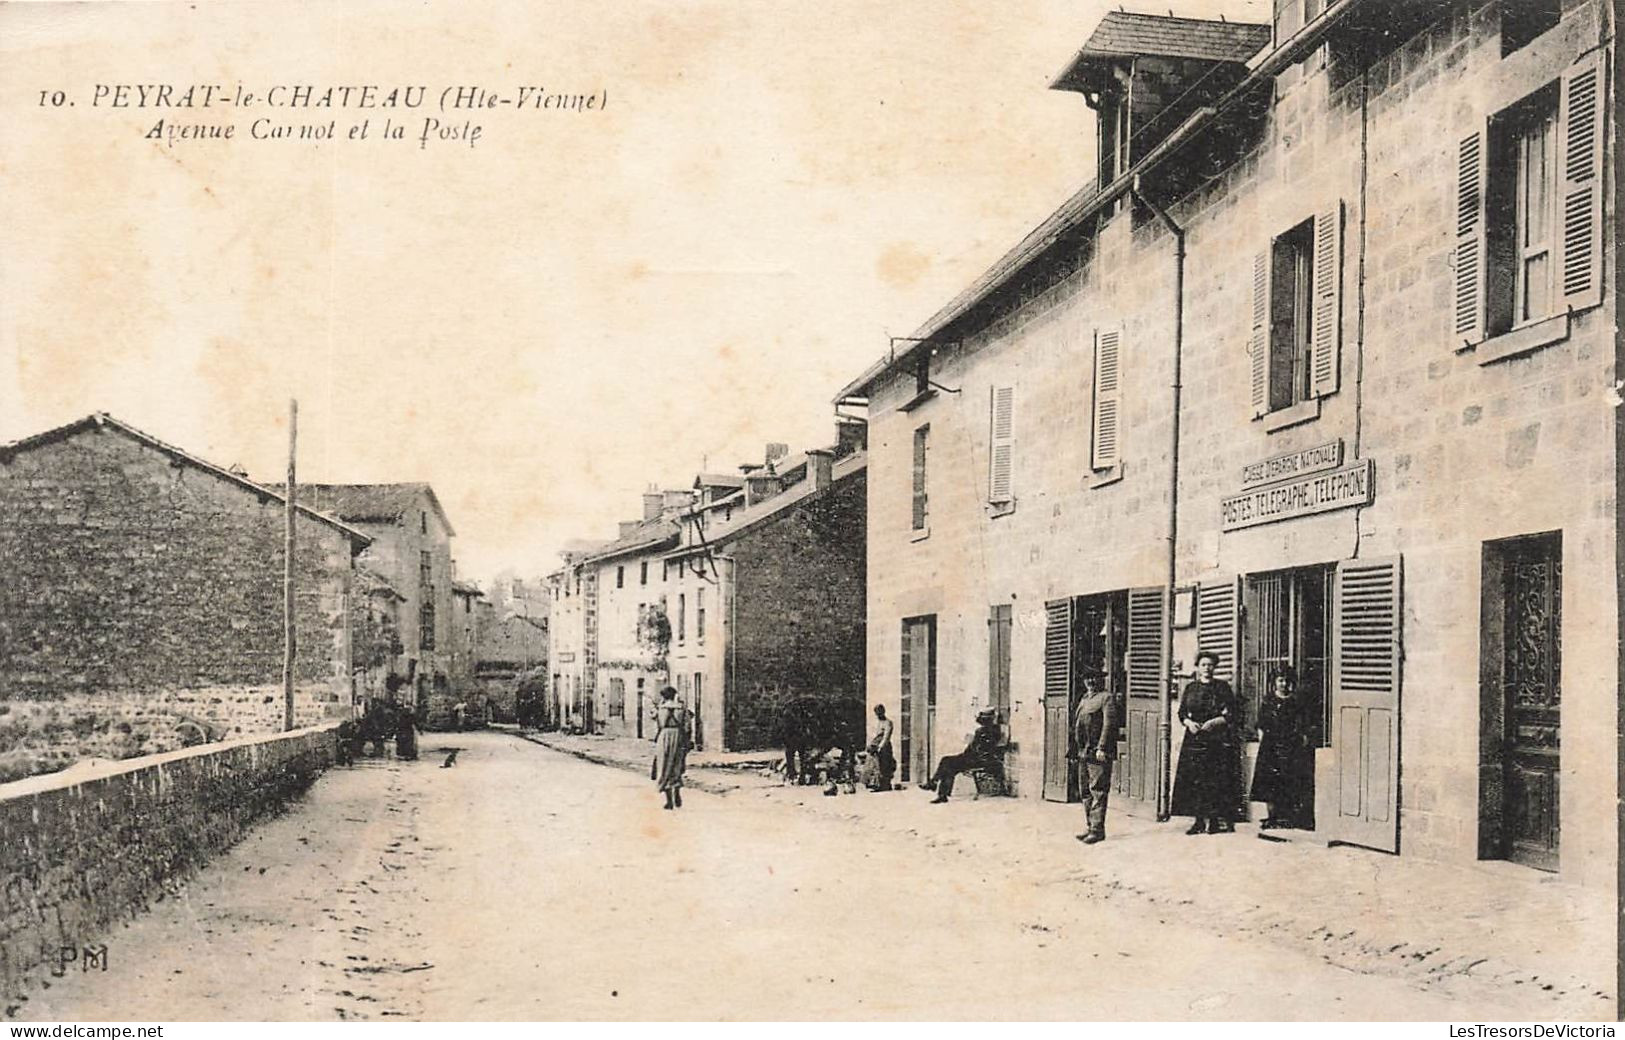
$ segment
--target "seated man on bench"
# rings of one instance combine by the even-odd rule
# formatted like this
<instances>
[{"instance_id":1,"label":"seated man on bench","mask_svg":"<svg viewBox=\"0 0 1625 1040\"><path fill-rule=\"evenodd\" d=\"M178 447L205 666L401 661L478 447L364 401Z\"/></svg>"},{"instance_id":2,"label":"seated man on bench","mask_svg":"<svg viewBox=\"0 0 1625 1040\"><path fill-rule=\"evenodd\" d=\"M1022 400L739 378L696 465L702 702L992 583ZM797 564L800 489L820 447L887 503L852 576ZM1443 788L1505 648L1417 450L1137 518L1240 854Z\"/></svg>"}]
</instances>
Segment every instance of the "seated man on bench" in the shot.
<instances>
[{"instance_id":1,"label":"seated man on bench","mask_svg":"<svg viewBox=\"0 0 1625 1040\"><path fill-rule=\"evenodd\" d=\"M932 804L940 804L948 801L953 789L955 778L961 773L981 771L996 774L1002 781L1003 773L1002 757L1005 750L1002 733L994 709L987 709L977 715L978 728L962 754L943 756L929 780L921 783L922 788L929 790L935 787L937 795Z\"/></svg>"}]
</instances>

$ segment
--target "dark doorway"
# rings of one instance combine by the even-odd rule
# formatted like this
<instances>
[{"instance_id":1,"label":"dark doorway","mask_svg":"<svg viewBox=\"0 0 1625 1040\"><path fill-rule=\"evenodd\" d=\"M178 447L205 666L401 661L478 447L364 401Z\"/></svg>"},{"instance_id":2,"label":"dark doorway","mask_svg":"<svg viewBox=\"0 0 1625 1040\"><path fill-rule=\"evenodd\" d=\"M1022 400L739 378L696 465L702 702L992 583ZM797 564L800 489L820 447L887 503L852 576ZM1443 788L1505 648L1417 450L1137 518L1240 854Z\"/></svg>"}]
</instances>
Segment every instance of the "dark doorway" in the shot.
<instances>
[{"instance_id":1,"label":"dark doorway","mask_svg":"<svg viewBox=\"0 0 1625 1040\"><path fill-rule=\"evenodd\" d=\"M1562 556L1561 532L1487 543L1484 548L1481 658L1480 855L1485 858L1504 858L1543 870L1559 869L1560 827L1561 640Z\"/></svg>"}]
</instances>

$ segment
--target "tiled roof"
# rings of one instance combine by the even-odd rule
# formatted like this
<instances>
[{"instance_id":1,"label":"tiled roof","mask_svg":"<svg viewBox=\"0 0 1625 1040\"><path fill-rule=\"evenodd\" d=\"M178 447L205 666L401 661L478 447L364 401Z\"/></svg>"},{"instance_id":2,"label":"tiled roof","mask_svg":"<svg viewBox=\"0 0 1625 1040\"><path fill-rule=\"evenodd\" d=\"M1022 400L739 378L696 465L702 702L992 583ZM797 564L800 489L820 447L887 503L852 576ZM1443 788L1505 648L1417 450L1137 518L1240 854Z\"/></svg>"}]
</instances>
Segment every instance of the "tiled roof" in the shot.
<instances>
[{"instance_id":1,"label":"tiled roof","mask_svg":"<svg viewBox=\"0 0 1625 1040\"><path fill-rule=\"evenodd\" d=\"M105 413L97 412L79 420L0 446L0 463L24 451L94 429L114 431L167 455L179 462L209 473L223 480L260 496L278 501L286 501L278 486L258 484L235 472L206 461L123 422ZM301 498L297 503L298 511L338 529L358 545L364 546L373 542L370 536L347 525Z\"/></svg>"},{"instance_id":2,"label":"tiled roof","mask_svg":"<svg viewBox=\"0 0 1625 1040\"><path fill-rule=\"evenodd\" d=\"M669 541L676 541L679 529L678 524L674 521L659 518L654 520L643 521L625 535L594 550L586 559L590 561L605 560L638 550L661 547Z\"/></svg>"},{"instance_id":3,"label":"tiled roof","mask_svg":"<svg viewBox=\"0 0 1625 1040\"><path fill-rule=\"evenodd\" d=\"M421 482L374 484L300 484L298 490L301 501L309 501L316 508L355 523L373 522L396 523L418 507L419 495L426 495L450 535L455 533L430 485Z\"/></svg>"},{"instance_id":4,"label":"tiled roof","mask_svg":"<svg viewBox=\"0 0 1625 1040\"><path fill-rule=\"evenodd\" d=\"M478 586L465 581L455 580L452 583L452 589L454 593L475 597L483 597L484 593Z\"/></svg>"},{"instance_id":5,"label":"tiled roof","mask_svg":"<svg viewBox=\"0 0 1625 1040\"><path fill-rule=\"evenodd\" d=\"M1080 51L1079 58L1095 56L1153 55L1214 61L1244 62L1271 43L1273 29L1267 24L1244 23L1114 11L1106 14Z\"/></svg>"},{"instance_id":6,"label":"tiled roof","mask_svg":"<svg viewBox=\"0 0 1625 1040\"><path fill-rule=\"evenodd\" d=\"M718 487L739 488L744 486L744 477L740 475L709 473L701 473L695 477L694 487Z\"/></svg>"}]
</instances>

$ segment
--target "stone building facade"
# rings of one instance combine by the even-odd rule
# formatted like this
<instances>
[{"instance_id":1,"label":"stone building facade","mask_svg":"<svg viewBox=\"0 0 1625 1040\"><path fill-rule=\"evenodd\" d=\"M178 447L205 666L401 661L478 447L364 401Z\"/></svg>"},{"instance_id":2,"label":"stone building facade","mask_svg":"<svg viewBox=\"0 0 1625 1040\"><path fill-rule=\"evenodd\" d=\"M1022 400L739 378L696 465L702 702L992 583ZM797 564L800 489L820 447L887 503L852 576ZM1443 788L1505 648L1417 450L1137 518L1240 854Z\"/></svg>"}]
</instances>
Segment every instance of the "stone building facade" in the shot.
<instances>
[{"instance_id":1,"label":"stone building facade","mask_svg":"<svg viewBox=\"0 0 1625 1040\"><path fill-rule=\"evenodd\" d=\"M452 651L454 636L452 537L456 534L432 488L427 483L390 483L382 484L301 484L300 499L366 533L373 540L360 562L382 577L404 598L399 605L399 632L403 649L395 676L396 698L413 706L421 725L434 729L448 727L455 698L452 680Z\"/></svg>"},{"instance_id":2,"label":"stone building facade","mask_svg":"<svg viewBox=\"0 0 1625 1040\"><path fill-rule=\"evenodd\" d=\"M0 448L0 560L8 576L0 595L0 768L11 777L63 767L82 757L121 758L164 751L205 739L278 732L284 727L283 662L284 501L278 493L175 448L109 416L99 414ZM301 505L297 517L295 725L308 725L350 712L352 705L350 604L355 558L370 542L365 533Z\"/></svg>"},{"instance_id":3,"label":"stone building facade","mask_svg":"<svg viewBox=\"0 0 1625 1040\"><path fill-rule=\"evenodd\" d=\"M921 345L875 364L838 396L870 411L868 698L899 713L900 758L914 780L968 731L979 707L996 707L1013 743L1008 768L1021 797L1076 799L1066 722L1084 673L1100 674L1127 708L1115 805L1148 815L1163 810L1178 734L1166 715L1199 650L1213 650L1240 694L1249 738L1267 676L1290 664L1317 717L1314 838L1448 860L1507 859L1591 886L1615 883L1618 653L1616 382L1618 251L1603 201L1618 195L1607 7L1591 0L1468 0L1422 5L1376 0L1281 0L1275 27L1110 13L1056 83L1099 110L1100 175L920 330Z\"/></svg>"},{"instance_id":4,"label":"stone building facade","mask_svg":"<svg viewBox=\"0 0 1625 1040\"><path fill-rule=\"evenodd\" d=\"M703 477L694 508L682 515L682 541L663 561L671 576L672 634L670 655L672 682L694 717L696 746L702 749L751 750L775 746L777 721L786 702L808 698L848 707L851 723L861 729L864 679L866 456L855 448L837 460L835 450L819 450L750 469L737 489Z\"/></svg>"}]
</instances>

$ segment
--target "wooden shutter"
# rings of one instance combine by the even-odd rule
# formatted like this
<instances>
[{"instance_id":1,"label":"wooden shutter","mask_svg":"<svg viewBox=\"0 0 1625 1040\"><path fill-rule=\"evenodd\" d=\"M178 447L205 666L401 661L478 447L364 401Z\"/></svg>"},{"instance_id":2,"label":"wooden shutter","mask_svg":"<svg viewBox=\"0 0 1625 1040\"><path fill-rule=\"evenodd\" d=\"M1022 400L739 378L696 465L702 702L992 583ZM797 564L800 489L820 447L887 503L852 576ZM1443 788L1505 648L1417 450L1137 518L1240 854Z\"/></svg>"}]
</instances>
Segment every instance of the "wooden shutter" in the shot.
<instances>
[{"instance_id":1,"label":"wooden shutter","mask_svg":"<svg viewBox=\"0 0 1625 1040\"><path fill-rule=\"evenodd\" d=\"M1047 602L1044 661L1044 693L1047 698L1053 696L1068 697L1070 692L1072 655L1071 644L1072 622L1072 601L1068 599Z\"/></svg>"},{"instance_id":2,"label":"wooden shutter","mask_svg":"<svg viewBox=\"0 0 1625 1040\"><path fill-rule=\"evenodd\" d=\"M1012 490L1014 442L1013 429L1013 387L995 387L990 390L990 451L989 502L998 504L1009 503L1013 497Z\"/></svg>"},{"instance_id":3,"label":"wooden shutter","mask_svg":"<svg viewBox=\"0 0 1625 1040\"><path fill-rule=\"evenodd\" d=\"M1485 278L1486 270L1485 201L1486 164L1485 132L1480 128L1460 141L1458 149L1457 210L1457 232L1454 259L1454 311L1453 330L1457 340L1467 343L1479 343L1485 337Z\"/></svg>"},{"instance_id":4,"label":"wooden shutter","mask_svg":"<svg viewBox=\"0 0 1625 1040\"><path fill-rule=\"evenodd\" d=\"M1095 340L1094 387L1094 406L1091 460L1094 469L1107 469L1120 461L1120 356L1121 334L1117 329L1097 330Z\"/></svg>"},{"instance_id":5,"label":"wooden shutter","mask_svg":"<svg viewBox=\"0 0 1625 1040\"><path fill-rule=\"evenodd\" d=\"M1251 400L1253 418L1263 417L1269 410L1269 284L1270 252L1266 250L1255 255L1252 285L1250 334L1247 346L1251 360Z\"/></svg>"},{"instance_id":6,"label":"wooden shutter","mask_svg":"<svg viewBox=\"0 0 1625 1040\"><path fill-rule=\"evenodd\" d=\"M1337 392L1339 387L1340 361L1342 259L1343 253L1343 203L1339 201L1315 216L1313 230L1313 270L1311 336L1311 395L1321 397Z\"/></svg>"},{"instance_id":7,"label":"wooden shutter","mask_svg":"<svg viewBox=\"0 0 1625 1040\"><path fill-rule=\"evenodd\" d=\"M1167 607L1165 591L1162 587L1130 589L1127 596L1128 615L1126 656L1127 674L1127 695L1125 703L1126 747L1120 751L1119 765L1127 772L1120 790L1129 798L1154 804L1159 793L1158 738L1162 669L1165 658L1165 611Z\"/></svg>"},{"instance_id":8,"label":"wooden shutter","mask_svg":"<svg viewBox=\"0 0 1625 1040\"><path fill-rule=\"evenodd\" d=\"M1203 583L1199 589L1197 605L1197 652L1211 652L1219 656L1214 675L1235 684L1237 675L1238 642L1240 629L1240 596L1236 579L1213 583Z\"/></svg>"},{"instance_id":9,"label":"wooden shutter","mask_svg":"<svg viewBox=\"0 0 1625 1040\"><path fill-rule=\"evenodd\" d=\"M1400 560L1396 557L1339 562L1334 585L1332 660L1333 769L1325 790L1317 789L1317 826L1324 828L1327 840L1340 840L1393 852L1397 851L1402 607Z\"/></svg>"},{"instance_id":10,"label":"wooden shutter","mask_svg":"<svg viewBox=\"0 0 1625 1040\"><path fill-rule=\"evenodd\" d=\"M927 514L926 462L929 427L925 426L915 429L913 449L912 508L912 529L921 531L926 527Z\"/></svg>"},{"instance_id":11,"label":"wooden shutter","mask_svg":"<svg viewBox=\"0 0 1625 1040\"><path fill-rule=\"evenodd\" d=\"M1074 762L1068 757L1071 745L1072 619L1072 599L1047 602L1044 659L1044 748L1042 797L1047 800L1065 802L1073 799Z\"/></svg>"},{"instance_id":12,"label":"wooden shutter","mask_svg":"<svg viewBox=\"0 0 1625 1040\"><path fill-rule=\"evenodd\" d=\"M1013 611L1010 605L995 605L990 608L988 623L989 641L989 707L999 712L998 722L1002 725L1009 725L1010 700L1011 635L1012 631Z\"/></svg>"},{"instance_id":13,"label":"wooden shutter","mask_svg":"<svg viewBox=\"0 0 1625 1040\"><path fill-rule=\"evenodd\" d=\"M1601 303L1602 261L1601 247L1602 203L1602 176L1606 83L1602 71L1602 51L1585 57L1563 74L1560 110L1559 206L1560 210L1560 301L1576 311Z\"/></svg>"}]
</instances>

